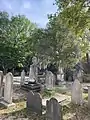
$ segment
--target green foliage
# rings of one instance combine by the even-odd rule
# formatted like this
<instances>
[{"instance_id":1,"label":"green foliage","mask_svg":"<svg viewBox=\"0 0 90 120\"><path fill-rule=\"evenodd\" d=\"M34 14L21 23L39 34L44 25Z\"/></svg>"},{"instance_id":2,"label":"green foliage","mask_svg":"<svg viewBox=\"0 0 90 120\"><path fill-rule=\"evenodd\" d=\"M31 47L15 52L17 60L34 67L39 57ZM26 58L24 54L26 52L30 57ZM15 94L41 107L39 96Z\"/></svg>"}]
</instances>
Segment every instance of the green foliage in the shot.
<instances>
[{"instance_id":1,"label":"green foliage","mask_svg":"<svg viewBox=\"0 0 90 120\"><path fill-rule=\"evenodd\" d=\"M58 12L59 16L62 21L62 23L66 25L66 26L70 28L70 30L72 30L75 34L79 36L84 32L86 28L90 29L90 1L88 0L73 0L75 1L71 0L66 0L68 1L62 0L56 0L56 5L58 5Z\"/></svg>"},{"instance_id":2,"label":"green foliage","mask_svg":"<svg viewBox=\"0 0 90 120\"><path fill-rule=\"evenodd\" d=\"M31 35L31 34L35 28L36 26L32 23L24 16L20 15L14 16L13 15L10 19L8 13L4 12L0 12L0 66L1 66L5 69L10 69L16 66L23 66L24 61L27 54L27 51L26 42Z\"/></svg>"},{"instance_id":3,"label":"green foliage","mask_svg":"<svg viewBox=\"0 0 90 120\"><path fill-rule=\"evenodd\" d=\"M89 44L90 38L90 7L89 0L74 0L76 1L70 0L66 0L68 1L62 0L56 0L56 5L58 5L58 13L53 14L55 15L48 15L49 21L46 28L46 29L37 28L37 26L29 21L25 16L21 15L13 16L10 18L7 12L0 12L0 66L7 70L8 68L12 68L18 66L26 66L28 67L30 65L32 56L36 56L47 65L49 62L56 63L58 67L58 65L60 65L65 68L66 67L73 67L77 62L81 60L90 49L90 42Z\"/></svg>"},{"instance_id":4,"label":"green foliage","mask_svg":"<svg viewBox=\"0 0 90 120\"><path fill-rule=\"evenodd\" d=\"M49 15L49 22L47 26L48 32L48 34L46 38L50 40L49 41L48 47L51 48L52 48L51 51L52 54L49 54L51 60L56 61L56 63L61 64L61 66L66 67L71 67L75 65L78 62L85 56L86 52L90 50L90 44L89 39L90 39L88 34L90 34L90 29L89 31L90 23L90 14L89 9L90 11L88 0L87 1L81 0L83 1L77 0L79 1L66 0L68 1L60 0L56 0L56 5L58 5L58 13L57 13L53 15Z\"/></svg>"},{"instance_id":5,"label":"green foliage","mask_svg":"<svg viewBox=\"0 0 90 120\"><path fill-rule=\"evenodd\" d=\"M45 62L46 64L50 63L48 62L57 63L57 65L61 64L62 67L71 67L75 65L79 60L83 58L88 50L89 50L90 46L89 41L87 41L86 34L85 32L82 37L77 37L66 25L62 24L62 20L61 22L60 17L55 14L56 15L50 15L49 18L49 22L46 29L37 29L33 32L32 37L28 39L27 44L32 46L29 48L29 51L32 51L34 56L35 55L39 57L38 58Z\"/></svg>"},{"instance_id":6,"label":"green foliage","mask_svg":"<svg viewBox=\"0 0 90 120\"><path fill-rule=\"evenodd\" d=\"M47 98L53 97L51 96L55 95L55 91L53 90L48 90L46 88L42 94L42 97L44 98L48 97Z\"/></svg>"}]
</instances>

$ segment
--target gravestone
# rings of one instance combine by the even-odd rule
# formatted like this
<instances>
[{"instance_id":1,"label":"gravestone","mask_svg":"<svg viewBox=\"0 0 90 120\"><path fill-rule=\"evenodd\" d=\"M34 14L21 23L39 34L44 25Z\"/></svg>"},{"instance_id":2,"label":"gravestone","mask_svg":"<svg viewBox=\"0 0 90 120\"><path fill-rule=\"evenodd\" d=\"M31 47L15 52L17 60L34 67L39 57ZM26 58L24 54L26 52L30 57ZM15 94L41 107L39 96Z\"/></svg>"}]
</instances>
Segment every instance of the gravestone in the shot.
<instances>
[{"instance_id":1,"label":"gravestone","mask_svg":"<svg viewBox=\"0 0 90 120\"><path fill-rule=\"evenodd\" d=\"M0 71L0 97L2 97L3 87L3 73L4 72Z\"/></svg>"},{"instance_id":2,"label":"gravestone","mask_svg":"<svg viewBox=\"0 0 90 120\"><path fill-rule=\"evenodd\" d=\"M64 73L62 67L59 67L58 73L60 74L57 74L57 80L64 81Z\"/></svg>"},{"instance_id":3,"label":"gravestone","mask_svg":"<svg viewBox=\"0 0 90 120\"><path fill-rule=\"evenodd\" d=\"M24 69L21 73L21 85L23 85L25 81L25 73Z\"/></svg>"},{"instance_id":4,"label":"gravestone","mask_svg":"<svg viewBox=\"0 0 90 120\"><path fill-rule=\"evenodd\" d=\"M73 83L71 92L72 96L71 94L71 100L73 104L75 104L82 105L82 101L83 103L82 98L82 87L79 80L77 79L75 79L74 83Z\"/></svg>"},{"instance_id":5,"label":"gravestone","mask_svg":"<svg viewBox=\"0 0 90 120\"><path fill-rule=\"evenodd\" d=\"M27 96L27 109L28 109L39 114L40 116L42 113L42 100L40 94L36 93L32 93L34 92L30 91Z\"/></svg>"},{"instance_id":6,"label":"gravestone","mask_svg":"<svg viewBox=\"0 0 90 120\"><path fill-rule=\"evenodd\" d=\"M90 64L90 53L86 53L87 63Z\"/></svg>"},{"instance_id":7,"label":"gravestone","mask_svg":"<svg viewBox=\"0 0 90 120\"><path fill-rule=\"evenodd\" d=\"M26 80L22 86L21 84L21 87L23 90L30 91L30 90L34 92L40 92L41 90L41 84L38 83L38 75L37 77L38 72L37 63L38 65L37 59L38 58L34 57L32 59L33 64L31 65L30 66L29 79L27 82Z\"/></svg>"},{"instance_id":8,"label":"gravestone","mask_svg":"<svg viewBox=\"0 0 90 120\"><path fill-rule=\"evenodd\" d=\"M32 65L30 65L30 69L29 76L29 81L31 82L35 82L36 81L36 77L34 69L34 66Z\"/></svg>"},{"instance_id":9,"label":"gravestone","mask_svg":"<svg viewBox=\"0 0 90 120\"><path fill-rule=\"evenodd\" d=\"M26 80L22 86L21 84L21 87L23 90L30 91L30 90L34 92L38 92L41 91L41 85L40 84L35 81L37 81L36 78L33 66L32 64L30 67L29 80L27 82Z\"/></svg>"},{"instance_id":10,"label":"gravestone","mask_svg":"<svg viewBox=\"0 0 90 120\"><path fill-rule=\"evenodd\" d=\"M88 86L88 107L90 110L90 86Z\"/></svg>"},{"instance_id":11,"label":"gravestone","mask_svg":"<svg viewBox=\"0 0 90 120\"><path fill-rule=\"evenodd\" d=\"M30 66L29 79L29 81L33 81L31 82L35 81L33 80L38 81L37 78L38 80L38 75L37 77L38 73L38 67L37 69L38 65L37 67L38 62L36 57L33 57L32 60L33 64L31 65Z\"/></svg>"},{"instance_id":12,"label":"gravestone","mask_svg":"<svg viewBox=\"0 0 90 120\"><path fill-rule=\"evenodd\" d=\"M27 108L31 109L32 110L33 109L34 99L34 93L31 91L29 91L27 97L27 101L26 105L27 103Z\"/></svg>"},{"instance_id":13,"label":"gravestone","mask_svg":"<svg viewBox=\"0 0 90 120\"><path fill-rule=\"evenodd\" d=\"M46 71L46 81L45 82L47 90L48 89L52 89L55 85L55 75L50 71Z\"/></svg>"},{"instance_id":14,"label":"gravestone","mask_svg":"<svg viewBox=\"0 0 90 120\"><path fill-rule=\"evenodd\" d=\"M68 81L72 81L72 76L69 76L68 79Z\"/></svg>"},{"instance_id":15,"label":"gravestone","mask_svg":"<svg viewBox=\"0 0 90 120\"><path fill-rule=\"evenodd\" d=\"M77 79L81 82L84 80L82 79L83 73L83 67L81 62L79 62L75 67L76 69L73 73L73 78L74 80Z\"/></svg>"},{"instance_id":16,"label":"gravestone","mask_svg":"<svg viewBox=\"0 0 90 120\"><path fill-rule=\"evenodd\" d=\"M1 100L1 103L8 107L14 105L14 103L12 103L12 99L13 85L13 77L12 73L10 73L6 74L6 75L5 79L6 78L5 82L4 91L4 97L2 102Z\"/></svg>"},{"instance_id":17,"label":"gravestone","mask_svg":"<svg viewBox=\"0 0 90 120\"><path fill-rule=\"evenodd\" d=\"M47 99L46 108L46 120L62 120L62 109L61 105L59 105L58 101L54 98L52 98L48 101Z\"/></svg>"}]
</instances>

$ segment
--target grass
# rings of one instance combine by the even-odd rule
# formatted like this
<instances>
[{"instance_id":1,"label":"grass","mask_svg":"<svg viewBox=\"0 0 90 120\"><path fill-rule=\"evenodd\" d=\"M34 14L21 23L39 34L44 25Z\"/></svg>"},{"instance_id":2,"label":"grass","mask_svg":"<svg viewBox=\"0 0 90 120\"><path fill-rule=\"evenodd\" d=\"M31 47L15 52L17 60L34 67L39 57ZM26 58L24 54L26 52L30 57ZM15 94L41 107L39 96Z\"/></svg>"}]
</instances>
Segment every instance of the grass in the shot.
<instances>
[{"instance_id":1,"label":"grass","mask_svg":"<svg viewBox=\"0 0 90 120\"><path fill-rule=\"evenodd\" d=\"M61 87L56 87L55 90L56 93L66 94L67 93L65 89Z\"/></svg>"},{"instance_id":2,"label":"grass","mask_svg":"<svg viewBox=\"0 0 90 120\"><path fill-rule=\"evenodd\" d=\"M14 107L4 108L3 106L1 107L0 105L0 117L4 119L6 118L7 119L11 117L11 119L18 119L33 120L45 120L45 115L39 116L38 114L28 111L27 112L26 105L26 101L24 100L15 100L17 101L13 101L15 102L15 106ZM63 120L90 120L90 112L87 107L88 106L83 105L85 106L80 106L72 104L69 102L68 104L64 105L63 104L62 110L63 116ZM51 94L48 96L51 96L52 90L48 90L47 92L47 90L44 92ZM86 99L87 95L88 94L83 94ZM85 118L88 117L88 119Z\"/></svg>"},{"instance_id":3,"label":"grass","mask_svg":"<svg viewBox=\"0 0 90 120\"><path fill-rule=\"evenodd\" d=\"M49 98L55 95L55 91L53 90L51 90L45 89L43 93L42 94L42 98Z\"/></svg>"},{"instance_id":4,"label":"grass","mask_svg":"<svg viewBox=\"0 0 90 120\"><path fill-rule=\"evenodd\" d=\"M87 105L85 103L83 106L75 105L71 103L70 103L67 105L63 106L63 119L66 120L90 120L90 110L89 110Z\"/></svg>"},{"instance_id":5,"label":"grass","mask_svg":"<svg viewBox=\"0 0 90 120\"><path fill-rule=\"evenodd\" d=\"M13 117L10 119L18 119L33 120L45 120L45 115L39 116L38 114L30 112L31 111L27 111L26 106L26 99L22 99L20 100L16 100L12 101L16 104L15 105L14 107L5 108L2 106L0 106L0 117L1 119L5 119L6 117L6 120L11 117ZM80 106L71 104L69 100L68 104L63 105L62 109L63 113L63 120L90 120L90 112L87 107L88 106L83 105L85 106ZM45 89L43 93L42 94L43 99L45 97L51 97L55 95L55 93L58 93L66 95L71 96L71 93L60 87L55 87L54 89L50 90ZM83 93L83 97L86 101L88 97L88 93ZM46 109L46 108L44 109L43 107L44 112ZM65 103L67 102L66 100ZM88 117L87 119L85 118Z\"/></svg>"},{"instance_id":6,"label":"grass","mask_svg":"<svg viewBox=\"0 0 90 120\"><path fill-rule=\"evenodd\" d=\"M2 106L0 106L0 118L5 119L16 119L14 120L19 119L17 120L22 119L24 119L27 120L25 119L30 120L46 120L44 118L46 117L44 115L40 116L38 114L28 111L27 112L26 105L26 101L19 101L17 102L16 102L14 107L5 108Z\"/></svg>"},{"instance_id":7,"label":"grass","mask_svg":"<svg viewBox=\"0 0 90 120\"><path fill-rule=\"evenodd\" d=\"M16 105L8 108L6 108L1 105L3 107L0 107L0 115L3 114L9 114L13 112L19 111L25 108L26 104L26 102L25 101L21 101L17 103L14 104Z\"/></svg>"},{"instance_id":8,"label":"grass","mask_svg":"<svg viewBox=\"0 0 90 120\"><path fill-rule=\"evenodd\" d=\"M83 98L86 100L88 100L88 93L83 93Z\"/></svg>"},{"instance_id":9,"label":"grass","mask_svg":"<svg viewBox=\"0 0 90 120\"><path fill-rule=\"evenodd\" d=\"M54 88L49 90L47 89L46 88L42 94L42 97L45 98L46 96L46 98L54 96L56 92L57 93L69 95L69 91L68 93L67 90L62 87L56 87Z\"/></svg>"}]
</instances>

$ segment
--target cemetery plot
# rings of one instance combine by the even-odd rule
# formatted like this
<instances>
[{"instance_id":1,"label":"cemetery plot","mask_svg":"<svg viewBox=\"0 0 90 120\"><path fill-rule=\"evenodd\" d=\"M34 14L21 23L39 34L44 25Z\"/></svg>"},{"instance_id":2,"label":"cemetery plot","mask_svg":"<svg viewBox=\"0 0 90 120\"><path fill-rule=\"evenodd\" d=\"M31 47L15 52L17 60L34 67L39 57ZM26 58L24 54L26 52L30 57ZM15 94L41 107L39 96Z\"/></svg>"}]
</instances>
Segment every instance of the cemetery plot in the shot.
<instances>
[{"instance_id":1,"label":"cemetery plot","mask_svg":"<svg viewBox=\"0 0 90 120\"><path fill-rule=\"evenodd\" d=\"M74 102L74 104L71 103L71 94L67 95L68 91L66 90L67 92L63 94L64 93L60 93L60 90L57 90L57 87L51 90L46 90L49 91L45 93L45 94L51 91L54 91L54 94L50 93L52 94L49 96L46 95L46 98L45 96L41 98L42 94L41 92L40 95L41 93L40 97L38 93L36 93L28 92L21 89L20 90L20 85L16 84L13 84L13 88L12 101L15 105L7 108L2 108L4 107L0 106L0 116L1 118L12 119L22 119L20 118L26 119L30 119L35 120L33 119L37 118L37 120L46 120L52 119L50 120L58 119L56 120L60 119L62 120L62 116L63 118L63 120L77 120L77 117L79 120L79 118L83 120L87 119L88 120L90 119L89 112L89 108L87 107L90 101L89 102L89 98L88 98L86 103L83 104L83 106L78 106L78 104ZM74 86L79 83L79 84L76 86L80 88L80 83L77 81L73 81L76 83L73 83ZM8 77L8 75L10 75L9 78L10 80L12 77L12 75L10 73L6 75L6 80ZM70 84L66 86L68 86L73 85L71 84ZM79 89L78 89L76 90L81 90ZM87 95L86 92L85 95ZM31 96L32 94L32 98ZM78 98L77 96L76 98ZM54 111L55 109L55 113ZM70 87L69 88L70 90ZM74 87L73 88L74 90ZM44 91L43 92L44 94ZM79 95L79 92L78 93ZM55 107L57 108L54 108Z\"/></svg>"},{"instance_id":2,"label":"cemetery plot","mask_svg":"<svg viewBox=\"0 0 90 120\"><path fill-rule=\"evenodd\" d=\"M79 119L86 120L84 119L90 120L89 112L90 108L90 88L88 85L88 93L83 93L83 88L87 86L86 84L86 86L80 83L80 82L77 78L73 83L62 81L61 81L59 85L55 85L55 77L52 72L48 71L46 71L46 76L45 83L43 84L38 82L38 78L37 80L35 79L39 77L35 77L34 74L34 69L30 68L32 69L28 78L24 76L26 75L25 74L24 69L21 73L21 80L19 77L19 82L17 77L13 79L13 77L12 73L7 73L3 78L3 72L0 72L0 86L1 90L0 109L0 116L1 118L6 117L6 113L8 119L13 118L17 119L21 119L21 117L34 120L34 117L31 116L35 116L37 119L38 120L42 119L43 120L75 120ZM37 84L42 86L42 88L39 92L35 91L34 92L36 85ZM27 87L28 89L28 91L21 89L21 88L23 85ZM34 90L28 87L33 84L35 84L33 86ZM18 81L19 84L16 84L16 81ZM5 105L8 108L4 108ZM86 114L87 111L87 116ZM85 96L85 100L84 98Z\"/></svg>"}]
</instances>

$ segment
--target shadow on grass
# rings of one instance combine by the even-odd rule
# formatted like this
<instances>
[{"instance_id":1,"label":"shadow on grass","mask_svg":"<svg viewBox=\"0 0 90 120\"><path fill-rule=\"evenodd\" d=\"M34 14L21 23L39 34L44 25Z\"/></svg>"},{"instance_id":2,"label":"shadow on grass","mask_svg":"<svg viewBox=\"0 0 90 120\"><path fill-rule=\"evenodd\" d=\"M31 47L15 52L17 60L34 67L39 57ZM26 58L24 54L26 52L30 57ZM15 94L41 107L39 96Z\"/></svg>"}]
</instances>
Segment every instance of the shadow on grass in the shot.
<instances>
[{"instance_id":1,"label":"shadow on grass","mask_svg":"<svg viewBox=\"0 0 90 120\"><path fill-rule=\"evenodd\" d=\"M6 114L7 113L1 115L4 116L4 119L9 119L11 117L14 119L22 119L20 118L24 119L29 118L27 119L34 120L45 120L45 115L39 115L36 113L29 111L25 108L17 111L16 111Z\"/></svg>"},{"instance_id":2,"label":"shadow on grass","mask_svg":"<svg viewBox=\"0 0 90 120\"><path fill-rule=\"evenodd\" d=\"M6 109L6 107L2 104L0 102L0 110Z\"/></svg>"},{"instance_id":3,"label":"shadow on grass","mask_svg":"<svg viewBox=\"0 0 90 120\"><path fill-rule=\"evenodd\" d=\"M75 113L76 111L77 110L78 110L82 107L80 105L76 105L71 103L68 104L63 106L63 115L67 114L68 113Z\"/></svg>"},{"instance_id":4,"label":"shadow on grass","mask_svg":"<svg viewBox=\"0 0 90 120\"><path fill-rule=\"evenodd\" d=\"M26 101L26 98L22 98L24 99L13 99L13 103L23 102Z\"/></svg>"},{"instance_id":5,"label":"shadow on grass","mask_svg":"<svg viewBox=\"0 0 90 120\"><path fill-rule=\"evenodd\" d=\"M90 120L90 109L88 109L88 107L86 103L81 106L70 103L68 105L63 106L63 116L70 115L71 114L71 118L69 120ZM68 120L68 119L67 120Z\"/></svg>"}]
</instances>

